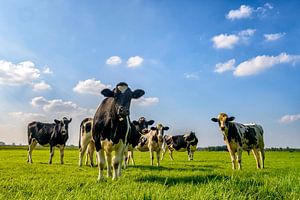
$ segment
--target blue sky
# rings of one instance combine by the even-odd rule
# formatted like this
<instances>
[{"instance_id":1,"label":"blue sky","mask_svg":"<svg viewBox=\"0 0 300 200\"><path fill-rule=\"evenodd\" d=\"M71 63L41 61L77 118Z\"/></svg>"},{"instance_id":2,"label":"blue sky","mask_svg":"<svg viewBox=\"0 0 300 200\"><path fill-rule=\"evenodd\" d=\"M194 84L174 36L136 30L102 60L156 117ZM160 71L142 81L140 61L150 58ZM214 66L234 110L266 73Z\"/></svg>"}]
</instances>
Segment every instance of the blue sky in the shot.
<instances>
[{"instance_id":1,"label":"blue sky","mask_svg":"<svg viewBox=\"0 0 300 200\"><path fill-rule=\"evenodd\" d=\"M73 121L70 125L70 137L68 144L78 144L79 125L82 118L92 116L103 98L100 94L101 89L108 87L113 88L118 82L126 81L132 89L143 88L146 93L142 99L131 103L131 120L136 119L141 116L154 120L170 127L169 134L181 134L193 130L199 138L199 146L223 145L223 138L216 124L209 120L222 111L236 117L236 121L243 123L255 122L261 124L265 131L265 146L300 147L300 45L299 38L300 32L299 13L300 3L296 1L213 1L146 1L138 0L116 1L84 1L80 2L68 1L0 1L0 141L27 144L26 123L35 120L52 122L54 118L72 117Z\"/></svg>"}]
</instances>

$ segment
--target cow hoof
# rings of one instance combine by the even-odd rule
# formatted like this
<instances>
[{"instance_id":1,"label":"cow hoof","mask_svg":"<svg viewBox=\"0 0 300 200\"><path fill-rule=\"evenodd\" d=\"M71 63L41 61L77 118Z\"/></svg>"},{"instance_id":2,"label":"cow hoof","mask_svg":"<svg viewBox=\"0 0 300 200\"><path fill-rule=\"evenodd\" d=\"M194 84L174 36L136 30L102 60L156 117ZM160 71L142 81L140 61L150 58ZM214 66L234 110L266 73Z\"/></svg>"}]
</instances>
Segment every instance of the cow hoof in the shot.
<instances>
[{"instance_id":1,"label":"cow hoof","mask_svg":"<svg viewBox=\"0 0 300 200\"><path fill-rule=\"evenodd\" d=\"M106 179L103 177L97 179L99 183L100 182L106 182Z\"/></svg>"}]
</instances>

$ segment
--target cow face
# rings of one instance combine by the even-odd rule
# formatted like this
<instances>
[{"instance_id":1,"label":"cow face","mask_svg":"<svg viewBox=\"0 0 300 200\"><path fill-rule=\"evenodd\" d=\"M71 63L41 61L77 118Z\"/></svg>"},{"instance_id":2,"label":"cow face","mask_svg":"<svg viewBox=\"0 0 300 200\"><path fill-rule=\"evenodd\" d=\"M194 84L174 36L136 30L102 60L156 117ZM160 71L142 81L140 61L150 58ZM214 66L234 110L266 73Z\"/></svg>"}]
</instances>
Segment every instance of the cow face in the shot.
<instances>
[{"instance_id":1,"label":"cow face","mask_svg":"<svg viewBox=\"0 0 300 200\"><path fill-rule=\"evenodd\" d=\"M183 136L185 141L188 142L193 142L195 139L195 132L190 131L192 132L186 134Z\"/></svg>"},{"instance_id":2,"label":"cow face","mask_svg":"<svg viewBox=\"0 0 300 200\"><path fill-rule=\"evenodd\" d=\"M211 120L214 122L218 122L219 124L220 129L221 131L226 133L228 130L228 124L229 122L234 120L236 118L234 117L228 117L228 115L224 113L220 113L218 116L218 118L212 118Z\"/></svg>"},{"instance_id":3,"label":"cow face","mask_svg":"<svg viewBox=\"0 0 300 200\"><path fill-rule=\"evenodd\" d=\"M56 130L63 135L68 135L68 125L72 120L72 119L71 117L69 121L65 116L63 119L64 120L59 120L55 119L54 121L56 124Z\"/></svg>"},{"instance_id":4,"label":"cow face","mask_svg":"<svg viewBox=\"0 0 300 200\"><path fill-rule=\"evenodd\" d=\"M170 128L166 126L165 128L162 124L159 124L155 127L151 127L151 130L156 130L157 132L157 136L158 134L159 139L162 139L164 135L164 131L170 130L168 129Z\"/></svg>"},{"instance_id":5,"label":"cow face","mask_svg":"<svg viewBox=\"0 0 300 200\"><path fill-rule=\"evenodd\" d=\"M131 99L137 99L144 95L144 90L138 89L132 92L131 90L126 83L122 82L118 84L117 84L116 88L112 89L114 90L106 89L102 90L101 93L106 97L110 97L114 98L115 102L115 108L118 116L123 117L121 118L128 116L129 114Z\"/></svg>"},{"instance_id":6,"label":"cow face","mask_svg":"<svg viewBox=\"0 0 300 200\"><path fill-rule=\"evenodd\" d=\"M136 126L136 129L140 132L144 134L148 132L148 126L153 124L154 122L154 120L150 120L148 121L144 118L146 117L140 117L138 121L135 121L135 119L132 123Z\"/></svg>"}]
</instances>

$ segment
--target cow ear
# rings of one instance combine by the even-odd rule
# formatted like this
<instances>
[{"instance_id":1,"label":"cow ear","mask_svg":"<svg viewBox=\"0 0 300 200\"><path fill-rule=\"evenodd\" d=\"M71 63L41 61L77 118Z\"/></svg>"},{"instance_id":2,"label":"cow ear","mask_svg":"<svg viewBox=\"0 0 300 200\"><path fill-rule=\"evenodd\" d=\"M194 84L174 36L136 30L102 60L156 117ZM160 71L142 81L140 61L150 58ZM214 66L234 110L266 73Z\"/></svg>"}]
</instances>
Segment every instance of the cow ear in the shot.
<instances>
[{"instance_id":1,"label":"cow ear","mask_svg":"<svg viewBox=\"0 0 300 200\"><path fill-rule=\"evenodd\" d=\"M154 122L154 120L149 120L147 123L147 125L152 125Z\"/></svg>"},{"instance_id":2,"label":"cow ear","mask_svg":"<svg viewBox=\"0 0 300 200\"><path fill-rule=\"evenodd\" d=\"M114 92L109 89L105 88L107 89L103 89L101 92L102 95L106 97L114 97Z\"/></svg>"},{"instance_id":3,"label":"cow ear","mask_svg":"<svg viewBox=\"0 0 300 200\"><path fill-rule=\"evenodd\" d=\"M212 118L210 119L214 122L218 122L218 119L216 118Z\"/></svg>"},{"instance_id":4,"label":"cow ear","mask_svg":"<svg viewBox=\"0 0 300 200\"><path fill-rule=\"evenodd\" d=\"M56 119L55 120L54 118L54 121L57 125L60 121Z\"/></svg>"},{"instance_id":5,"label":"cow ear","mask_svg":"<svg viewBox=\"0 0 300 200\"><path fill-rule=\"evenodd\" d=\"M163 130L167 131L168 129L169 131L169 127L163 127Z\"/></svg>"},{"instance_id":6,"label":"cow ear","mask_svg":"<svg viewBox=\"0 0 300 200\"><path fill-rule=\"evenodd\" d=\"M152 127L149 129L153 130L157 130L157 128L156 127Z\"/></svg>"},{"instance_id":7,"label":"cow ear","mask_svg":"<svg viewBox=\"0 0 300 200\"><path fill-rule=\"evenodd\" d=\"M232 121L236 118L232 116L233 117L230 117L226 120L228 121Z\"/></svg>"},{"instance_id":8,"label":"cow ear","mask_svg":"<svg viewBox=\"0 0 300 200\"><path fill-rule=\"evenodd\" d=\"M136 125L140 124L135 120L134 120L131 122L135 125Z\"/></svg>"},{"instance_id":9,"label":"cow ear","mask_svg":"<svg viewBox=\"0 0 300 200\"><path fill-rule=\"evenodd\" d=\"M145 94L144 90L138 89L136 90L132 93L132 98L137 99L144 95Z\"/></svg>"}]
</instances>

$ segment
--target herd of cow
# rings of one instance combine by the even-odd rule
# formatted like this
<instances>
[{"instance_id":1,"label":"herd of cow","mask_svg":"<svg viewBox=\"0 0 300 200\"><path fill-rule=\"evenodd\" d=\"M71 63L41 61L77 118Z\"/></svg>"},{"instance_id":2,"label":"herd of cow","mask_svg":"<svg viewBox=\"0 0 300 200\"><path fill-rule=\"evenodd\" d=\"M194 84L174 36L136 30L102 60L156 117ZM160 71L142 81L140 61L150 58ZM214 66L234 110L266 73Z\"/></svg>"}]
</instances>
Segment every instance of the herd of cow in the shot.
<instances>
[{"instance_id":1,"label":"herd of cow","mask_svg":"<svg viewBox=\"0 0 300 200\"><path fill-rule=\"evenodd\" d=\"M107 89L102 90L101 93L105 98L98 108L93 118L86 118L80 123L79 146L79 166L82 166L82 160L86 151L86 165L90 158L90 165L94 167L93 158L93 154L96 148L97 162L99 170L98 180L104 180L103 171L106 163L107 169L107 177L112 177L113 181L117 179L121 176L122 161L125 169L131 160L134 165L133 151L138 150L144 152L149 150L151 166L153 163L153 153L156 152L157 161L157 165L160 166L160 153L161 155L161 161L168 150L171 159L173 160L172 151L188 151L188 160L193 160L193 155L197 147L198 140L194 132L175 136L163 134L170 128L160 123L149 128L155 122L152 120L146 120L143 116L137 121L130 121L130 104L132 99L137 99L144 95L144 91L140 89L132 91L125 82L120 82L113 90ZM218 123L231 157L232 164L232 168L236 170L236 161L238 161L238 169L241 169L241 158L243 150L252 151L255 157L258 168L264 168L264 160L265 156L264 151L263 130L261 126L256 124L242 124L233 122L234 117L229 117L224 113L220 113L218 117L210 120ZM61 164L63 164L64 150L66 142L68 139L68 124L73 120L65 117L61 120L54 120L55 123L50 123L32 122L28 124L28 140L29 144L28 153L28 162L32 164L32 151L38 143L41 145L50 145L50 155L49 164L51 164L54 153L54 147L60 147L60 152Z\"/></svg>"}]
</instances>

